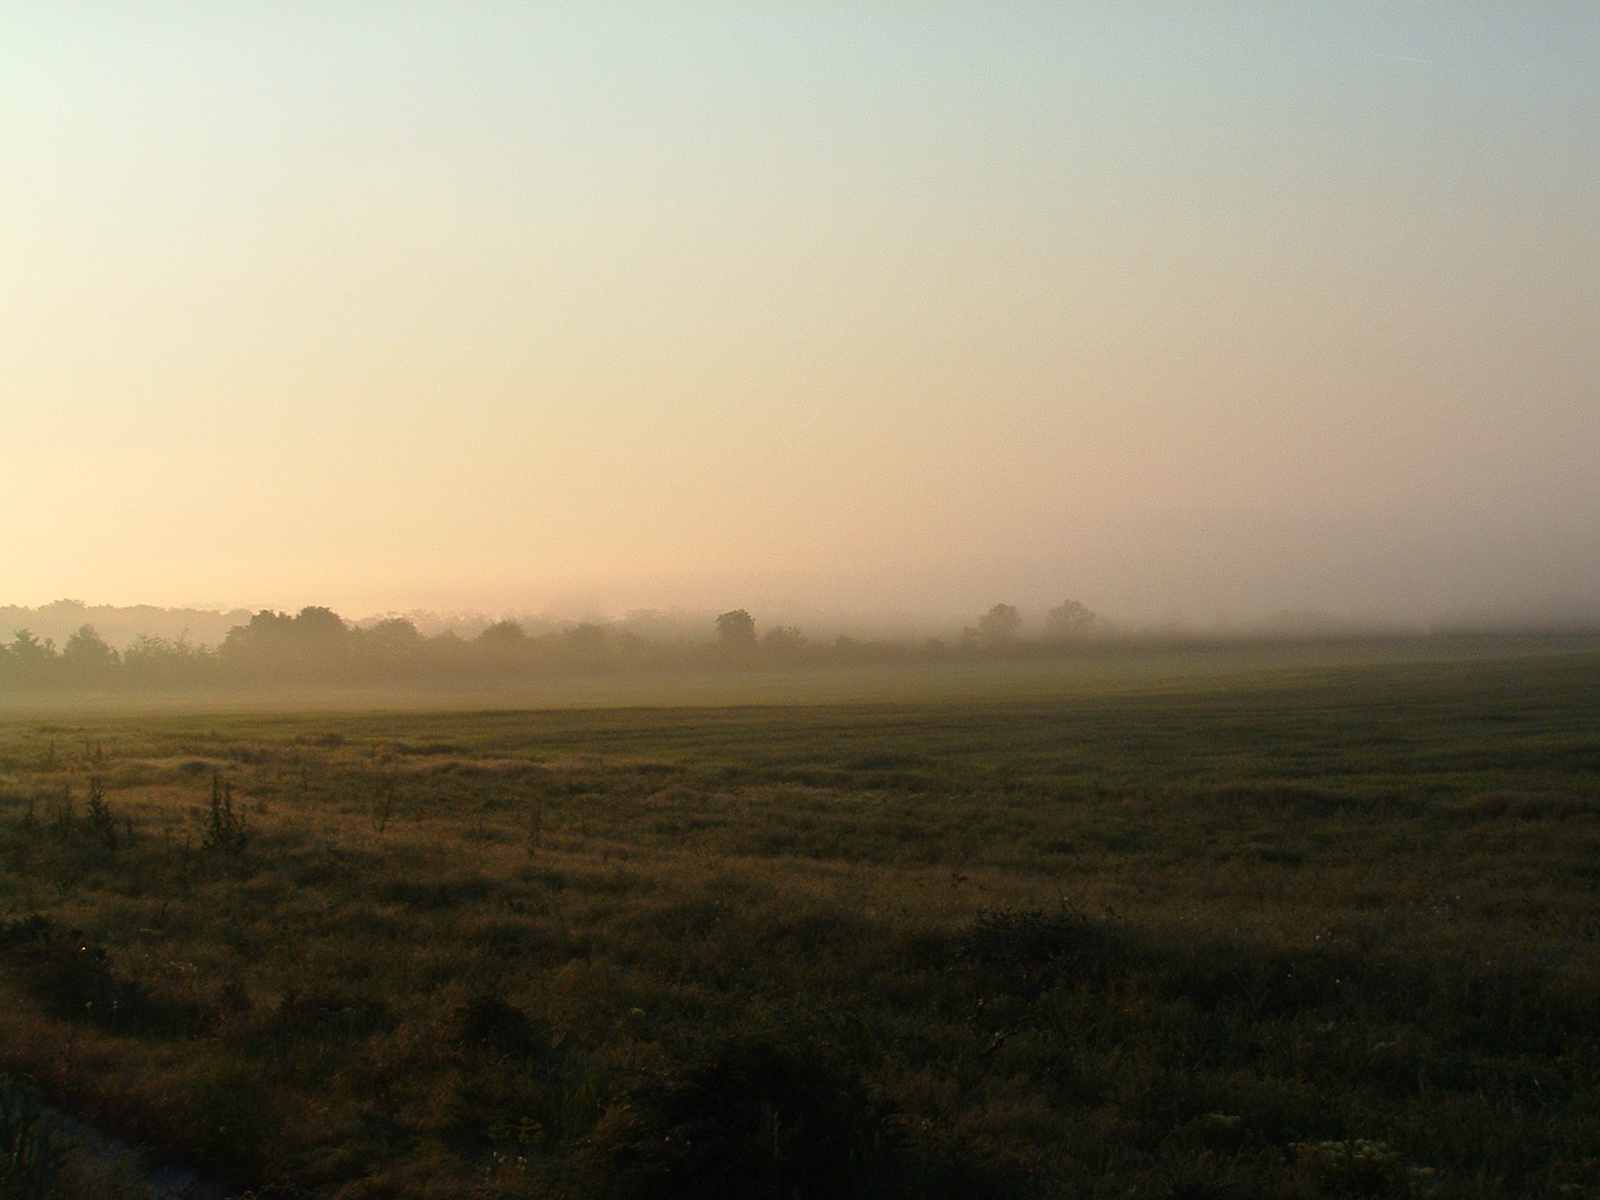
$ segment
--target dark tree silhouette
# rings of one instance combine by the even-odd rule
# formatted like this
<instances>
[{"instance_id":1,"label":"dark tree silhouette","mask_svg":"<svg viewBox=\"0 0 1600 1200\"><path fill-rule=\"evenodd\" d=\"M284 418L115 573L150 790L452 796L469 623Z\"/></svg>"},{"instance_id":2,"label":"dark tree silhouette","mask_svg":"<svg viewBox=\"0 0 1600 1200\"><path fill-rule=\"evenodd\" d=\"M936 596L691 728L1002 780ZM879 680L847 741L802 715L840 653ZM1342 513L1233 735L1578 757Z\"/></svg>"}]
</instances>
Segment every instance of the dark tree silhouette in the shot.
<instances>
[{"instance_id":1,"label":"dark tree silhouette","mask_svg":"<svg viewBox=\"0 0 1600 1200\"><path fill-rule=\"evenodd\" d=\"M1082 637L1100 630L1101 619L1079 601L1069 599L1048 611L1045 624L1046 636L1057 639L1069 639Z\"/></svg>"},{"instance_id":2,"label":"dark tree silhouette","mask_svg":"<svg viewBox=\"0 0 1600 1200\"><path fill-rule=\"evenodd\" d=\"M50 679L59 665L58 655L52 640L39 638L26 628L15 631L13 640L0 657L0 667L4 668L5 677L20 683L35 684Z\"/></svg>"},{"instance_id":3,"label":"dark tree silhouette","mask_svg":"<svg viewBox=\"0 0 1600 1200\"><path fill-rule=\"evenodd\" d=\"M523 646L528 640L526 633L517 620L505 619L489 626L480 633L477 640L484 648L507 650Z\"/></svg>"},{"instance_id":4,"label":"dark tree silhouette","mask_svg":"<svg viewBox=\"0 0 1600 1200\"><path fill-rule=\"evenodd\" d=\"M716 628L720 642L726 647L745 648L752 647L756 644L755 623L753 618L746 610L738 609L720 614L716 619Z\"/></svg>"},{"instance_id":5,"label":"dark tree silhouette","mask_svg":"<svg viewBox=\"0 0 1600 1200\"><path fill-rule=\"evenodd\" d=\"M247 625L232 628L219 649L219 659L232 670L251 676L282 678L332 678L348 673L352 634L338 614L322 606L306 606L296 616L264 610L255 614Z\"/></svg>"},{"instance_id":6,"label":"dark tree silhouette","mask_svg":"<svg viewBox=\"0 0 1600 1200\"><path fill-rule=\"evenodd\" d=\"M797 626L774 626L761 639L762 646L768 657L778 662L795 662L804 654L808 640Z\"/></svg>"},{"instance_id":7,"label":"dark tree silhouette","mask_svg":"<svg viewBox=\"0 0 1600 1200\"><path fill-rule=\"evenodd\" d=\"M988 645L995 646L1008 644L1015 640L1021 624L1020 614L1015 606L1001 603L995 605L979 619L978 630L983 642Z\"/></svg>"},{"instance_id":8,"label":"dark tree silhouette","mask_svg":"<svg viewBox=\"0 0 1600 1200\"><path fill-rule=\"evenodd\" d=\"M610 666L615 658L605 626L592 622L584 622L561 632L554 642L557 648L557 663L581 670L590 670Z\"/></svg>"},{"instance_id":9,"label":"dark tree silhouette","mask_svg":"<svg viewBox=\"0 0 1600 1200\"><path fill-rule=\"evenodd\" d=\"M62 657L63 664L71 675L83 680L103 678L113 673L120 664L119 655L101 636L92 625L85 624L69 636L63 648Z\"/></svg>"},{"instance_id":10,"label":"dark tree silhouette","mask_svg":"<svg viewBox=\"0 0 1600 1200\"><path fill-rule=\"evenodd\" d=\"M320 606L307 606L293 619L295 632L302 637L324 639L330 641L342 641L348 631L342 619L331 609Z\"/></svg>"},{"instance_id":11,"label":"dark tree silhouette","mask_svg":"<svg viewBox=\"0 0 1600 1200\"><path fill-rule=\"evenodd\" d=\"M19 629L15 633L8 652L20 663L28 665L40 664L54 659L57 655L52 639L41 640L28 629Z\"/></svg>"}]
</instances>

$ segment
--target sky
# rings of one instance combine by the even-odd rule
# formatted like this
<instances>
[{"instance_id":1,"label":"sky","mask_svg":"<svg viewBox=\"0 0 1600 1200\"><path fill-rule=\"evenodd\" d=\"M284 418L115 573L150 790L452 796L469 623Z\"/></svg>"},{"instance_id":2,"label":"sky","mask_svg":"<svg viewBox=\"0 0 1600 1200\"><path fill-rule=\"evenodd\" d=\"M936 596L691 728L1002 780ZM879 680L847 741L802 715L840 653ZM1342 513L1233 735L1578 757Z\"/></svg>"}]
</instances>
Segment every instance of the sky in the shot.
<instances>
[{"instance_id":1,"label":"sky","mask_svg":"<svg viewBox=\"0 0 1600 1200\"><path fill-rule=\"evenodd\" d=\"M1125 622L1246 622L1286 608L1383 621L1600 616L1600 5L1426 4L21 4L0 4L0 601L335 608L349 616L417 608L616 614L641 607L949 616L1008 601L1032 612L1072 597Z\"/></svg>"}]
</instances>

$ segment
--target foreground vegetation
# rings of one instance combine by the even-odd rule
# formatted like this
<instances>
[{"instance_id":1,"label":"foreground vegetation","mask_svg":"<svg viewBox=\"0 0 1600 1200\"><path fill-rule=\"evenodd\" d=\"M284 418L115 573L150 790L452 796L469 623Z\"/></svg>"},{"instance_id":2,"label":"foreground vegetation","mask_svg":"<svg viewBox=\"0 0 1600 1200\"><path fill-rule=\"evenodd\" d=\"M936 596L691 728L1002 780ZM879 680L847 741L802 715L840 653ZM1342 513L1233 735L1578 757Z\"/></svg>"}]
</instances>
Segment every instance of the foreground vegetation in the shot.
<instances>
[{"instance_id":1,"label":"foreground vegetation","mask_svg":"<svg viewBox=\"0 0 1600 1200\"><path fill-rule=\"evenodd\" d=\"M1600 655L1346 667L1129 693L909 705L495 713L91 718L0 726L0 1069L0 1130L31 1130L36 1164L13 1167L14 1195L86 1189L29 1089L106 1129L258 1196L857 1197L1600 1195Z\"/></svg>"}]
</instances>

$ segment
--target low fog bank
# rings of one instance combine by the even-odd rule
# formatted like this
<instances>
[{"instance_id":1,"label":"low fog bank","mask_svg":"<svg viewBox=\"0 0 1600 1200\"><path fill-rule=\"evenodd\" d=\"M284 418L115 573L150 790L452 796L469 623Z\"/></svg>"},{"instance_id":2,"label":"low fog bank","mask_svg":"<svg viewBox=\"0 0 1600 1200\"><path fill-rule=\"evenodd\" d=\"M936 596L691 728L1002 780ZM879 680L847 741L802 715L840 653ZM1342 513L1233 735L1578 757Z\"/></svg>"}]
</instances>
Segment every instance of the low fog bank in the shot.
<instances>
[{"instance_id":1,"label":"low fog bank","mask_svg":"<svg viewBox=\"0 0 1600 1200\"><path fill-rule=\"evenodd\" d=\"M1444 632L1600 630L1600 529L1593 503L1577 504L1563 503L1440 508L1424 520L1384 505L1292 514L1198 507L1190 511L1056 519L1023 511L992 537L926 554L909 535L899 549L873 543L869 561L862 550L785 563L777 550L735 567L709 560L677 573L609 573L599 567L568 578L551 566L540 579L478 571L470 588L444 571L429 571L426 586L342 567L323 587L292 571L299 595L251 589L290 612L326 604L354 631L408 628L426 642L448 635L470 644L509 620L534 644L602 635L613 649L714 644L718 614L741 609L752 614L760 641L776 630L798 631L813 656L843 640L925 648L931 640L953 649L996 640L980 633L981 619L998 604L1017 610L1005 642L1060 641L1051 612L1078 601L1095 619L1071 637L1227 640L1422 636ZM37 607L0 606L0 644L22 629L59 650L86 625L120 655L145 640L214 653L260 608L117 606L60 600Z\"/></svg>"},{"instance_id":2,"label":"low fog bank","mask_svg":"<svg viewBox=\"0 0 1600 1200\"><path fill-rule=\"evenodd\" d=\"M997 602L963 620L922 620L884 616L850 623L842 614L809 614L804 626L795 619L764 619L743 608L712 612L636 610L618 618L564 619L545 614L493 618L485 614L416 612L348 620L328 607L308 606L295 613L90 607L74 601L0 611L17 623L9 642L0 643L0 687L14 693L83 689L172 689L315 685L368 685L523 680L571 676L797 669L877 665L950 666L1079 658L1118 650L1312 643L1428 643L1466 636L1598 634L1600 622L1580 616L1516 621L1466 616L1425 629L1375 620L1342 619L1312 609L1286 610L1247 623L1218 620L1205 628L1167 622L1139 625L1114 621L1069 598L1042 610Z\"/></svg>"},{"instance_id":3,"label":"low fog bank","mask_svg":"<svg viewBox=\"0 0 1600 1200\"><path fill-rule=\"evenodd\" d=\"M88 605L81 600L64 599L33 608L16 605L0 606L0 634L13 637L17 630L28 630L41 639L63 646L71 635L85 625L91 625L104 640L116 647L128 647L142 638L158 638L205 648L218 646L233 627L249 622L253 612L247 609L208 609L196 607L166 608L149 605L119 606L106 604Z\"/></svg>"}]
</instances>

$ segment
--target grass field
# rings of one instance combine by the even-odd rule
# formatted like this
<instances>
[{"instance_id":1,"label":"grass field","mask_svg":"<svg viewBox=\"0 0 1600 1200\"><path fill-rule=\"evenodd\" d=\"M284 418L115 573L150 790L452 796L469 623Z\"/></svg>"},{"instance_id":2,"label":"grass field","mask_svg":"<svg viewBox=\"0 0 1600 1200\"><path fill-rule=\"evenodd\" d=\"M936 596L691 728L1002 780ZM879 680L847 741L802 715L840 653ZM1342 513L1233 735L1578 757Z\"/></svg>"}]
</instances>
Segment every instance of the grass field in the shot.
<instances>
[{"instance_id":1,"label":"grass field","mask_svg":"<svg viewBox=\"0 0 1600 1200\"><path fill-rule=\"evenodd\" d=\"M1600 1196L1600 655L1591 652L1445 661L1267 662L1121 677L1074 689L973 687L917 702L431 712L13 714L0 729L0 1070L0 1134L43 1129L28 1092L258 1197L495 1197ZM75 1178L69 1154L53 1183L61 1194L138 1195L137 1182ZM15 1195L52 1177L43 1163L10 1167Z\"/></svg>"}]
</instances>

